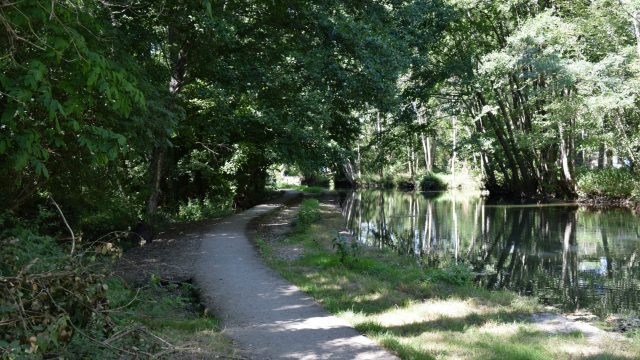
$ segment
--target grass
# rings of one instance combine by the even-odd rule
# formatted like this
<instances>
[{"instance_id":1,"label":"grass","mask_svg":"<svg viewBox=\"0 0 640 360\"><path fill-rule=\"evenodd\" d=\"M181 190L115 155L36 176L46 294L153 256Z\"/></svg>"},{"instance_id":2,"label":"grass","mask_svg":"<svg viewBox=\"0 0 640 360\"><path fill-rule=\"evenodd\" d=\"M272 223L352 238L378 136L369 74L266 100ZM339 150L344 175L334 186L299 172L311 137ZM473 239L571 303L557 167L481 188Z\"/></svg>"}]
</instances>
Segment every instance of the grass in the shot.
<instances>
[{"instance_id":1,"label":"grass","mask_svg":"<svg viewBox=\"0 0 640 360\"><path fill-rule=\"evenodd\" d=\"M473 286L461 269L432 270L419 268L414 258L399 256L387 251L367 248L358 249L357 254L344 260L331 246L344 221L338 213L327 205L319 205L319 221L298 226L286 239L261 242L260 247L267 262L285 277L316 299L329 311L347 320L357 329L404 359L563 359L576 358L605 359L634 359L640 352L640 337L636 335L631 339L590 339L577 333L557 334L536 330L529 321L532 313L544 310L535 300L507 291L490 291ZM282 249L293 244L302 245L306 251L299 259L287 260L278 257ZM313 205L305 203L301 206L304 211Z\"/></svg>"}]
</instances>

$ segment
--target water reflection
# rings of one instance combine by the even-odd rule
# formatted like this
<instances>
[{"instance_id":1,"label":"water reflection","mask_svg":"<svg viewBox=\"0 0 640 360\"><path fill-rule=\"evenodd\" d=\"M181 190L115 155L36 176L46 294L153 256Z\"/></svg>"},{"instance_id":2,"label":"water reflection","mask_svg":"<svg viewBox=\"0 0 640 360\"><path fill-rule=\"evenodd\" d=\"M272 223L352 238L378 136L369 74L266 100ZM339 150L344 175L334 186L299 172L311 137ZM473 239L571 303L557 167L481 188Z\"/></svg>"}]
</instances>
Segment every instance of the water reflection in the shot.
<instances>
[{"instance_id":1,"label":"water reflection","mask_svg":"<svg viewBox=\"0 0 640 360\"><path fill-rule=\"evenodd\" d=\"M455 263L469 264L478 275L477 281L482 285L494 289L507 288L540 298L542 302L562 307L567 310L588 309L600 315L631 310L640 310L640 220L631 211L624 209L588 210L572 204L523 205L491 204L477 195L454 193L431 194L388 191L363 190L341 194L343 211L348 227L360 243L375 247L391 248L401 254L414 256L425 266L440 267Z\"/></svg>"}]
</instances>

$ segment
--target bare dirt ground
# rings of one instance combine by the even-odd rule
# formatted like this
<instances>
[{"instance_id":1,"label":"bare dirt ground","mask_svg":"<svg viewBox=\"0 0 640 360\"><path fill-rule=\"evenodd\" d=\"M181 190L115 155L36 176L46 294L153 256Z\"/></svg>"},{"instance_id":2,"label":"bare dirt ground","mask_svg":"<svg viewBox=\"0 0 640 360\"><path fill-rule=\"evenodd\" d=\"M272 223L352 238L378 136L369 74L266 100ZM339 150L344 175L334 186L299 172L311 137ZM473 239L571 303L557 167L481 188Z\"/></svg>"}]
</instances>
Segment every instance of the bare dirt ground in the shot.
<instances>
[{"instance_id":1,"label":"bare dirt ground","mask_svg":"<svg viewBox=\"0 0 640 360\"><path fill-rule=\"evenodd\" d=\"M194 275L194 260L198 255L204 229L221 221L222 218L173 225L167 231L159 233L152 242L126 251L116 268L116 274L120 276L131 285L138 286L148 284L152 274L164 281L171 282L183 282L192 280Z\"/></svg>"}]
</instances>

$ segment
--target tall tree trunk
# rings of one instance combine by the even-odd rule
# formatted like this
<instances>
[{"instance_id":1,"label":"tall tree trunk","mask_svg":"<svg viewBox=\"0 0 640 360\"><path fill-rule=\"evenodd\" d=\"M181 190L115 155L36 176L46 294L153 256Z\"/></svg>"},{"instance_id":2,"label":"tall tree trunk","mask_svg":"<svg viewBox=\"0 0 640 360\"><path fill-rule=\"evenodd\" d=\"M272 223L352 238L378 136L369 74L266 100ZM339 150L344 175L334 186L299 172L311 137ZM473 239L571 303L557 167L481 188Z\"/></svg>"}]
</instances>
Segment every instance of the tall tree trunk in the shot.
<instances>
[{"instance_id":1,"label":"tall tree trunk","mask_svg":"<svg viewBox=\"0 0 640 360\"><path fill-rule=\"evenodd\" d=\"M516 162L511 150L512 150L505 138L503 129L501 124L499 124L494 113L489 111L486 116L495 131L496 137L502 148L505 154L509 169L512 172L510 177L515 186L518 187L522 184L519 176L518 167L516 164ZM481 107L488 105L482 93L478 91L476 95ZM502 172L507 175L506 171Z\"/></svg>"},{"instance_id":2,"label":"tall tree trunk","mask_svg":"<svg viewBox=\"0 0 640 360\"><path fill-rule=\"evenodd\" d=\"M377 141L379 165L379 170L380 182L382 182L384 177L384 156L381 148L382 136L382 127L380 113L381 112L377 111L376 116Z\"/></svg>"},{"instance_id":3,"label":"tall tree trunk","mask_svg":"<svg viewBox=\"0 0 640 360\"><path fill-rule=\"evenodd\" d=\"M489 189L497 189L497 181L496 181L494 168L489 156L484 148L480 147L480 165L484 175L486 179L486 187ZM482 109L474 110L476 107L471 106L471 104L463 99L463 102L470 116L475 119L474 124L476 132L482 134L486 133L482 119L477 115ZM509 183L508 174L505 173L505 179L507 183Z\"/></svg>"},{"instance_id":4,"label":"tall tree trunk","mask_svg":"<svg viewBox=\"0 0 640 360\"><path fill-rule=\"evenodd\" d=\"M640 55L640 11L636 11L635 13L631 14L633 26L634 28L634 34L636 38L636 46L639 57Z\"/></svg>"},{"instance_id":5,"label":"tall tree trunk","mask_svg":"<svg viewBox=\"0 0 640 360\"><path fill-rule=\"evenodd\" d=\"M425 137L424 134L421 134L421 139L424 153L425 167L425 168L427 172L431 172L433 168L433 162L432 151L431 138L429 137Z\"/></svg>"},{"instance_id":6,"label":"tall tree trunk","mask_svg":"<svg viewBox=\"0 0 640 360\"><path fill-rule=\"evenodd\" d=\"M604 168L606 164L606 151L604 143L600 145L598 155L598 169L604 169Z\"/></svg>"},{"instance_id":7,"label":"tall tree trunk","mask_svg":"<svg viewBox=\"0 0 640 360\"><path fill-rule=\"evenodd\" d=\"M420 135L424 156L425 166L426 172L432 172L433 163L431 151L431 141L430 137L425 137L424 131L420 130ZM424 119L417 106L417 101L413 101L412 104L413 109L416 114L417 119L419 125L424 125L426 121Z\"/></svg>"},{"instance_id":8,"label":"tall tree trunk","mask_svg":"<svg viewBox=\"0 0 640 360\"><path fill-rule=\"evenodd\" d=\"M505 104L501 99L501 93L496 89L496 100L504 120L503 122L507 130L507 140L511 147L513 155L517 163L522 181L520 190L529 191L533 190L534 186L532 179L533 172L533 166L527 160L527 155L516 143L515 136L513 130L512 123L517 124L516 120L512 119L505 106Z\"/></svg>"},{"instance_id":9,"label":"tall tree trunk","mask_svg":"<svg viewBox=\"0 0 640 360\"><path fill-rule=\"evenodd\" d=\"M361 171L362 167L361 162L361 157L360 144L358 144L357 147L357 179L360 180L361 178Z\"/></svg>"},{"instance_id":10,"label":"tall tree trunk","mask_svg":"<svg viewBox=\"0 0 640 360\"><path fill-rule=\"evenodd\" d=\"M343 167L345 174L345 175L349 183L352 187L355 187L356 182L357 178L356 179L357 174L355 172L352 164L350 159L347 159L345 163L344 162Z\"/></svg>"},{"instance_id":11,"label":"tall tree trunk","mask_svg":"<svg viewBox=\"0 0 640 360\"><path fill-rule=\"evenodd\" d=\"M569 149L567 149L567 142L565 139L564 133L563 126L561 122L559 122L558 125L560 145L561 165L562 165L563 175L566 182L569 187L572 187L573 178L572 178L570 162L569 155Z\"/></svg>"},{"instance_id":12,"label":"tall tree trunk","mask_svg":"<svg viewBox=\"0 0 640 360\"><path fill-rule=\"evenodd\" d=\"M171 107L177 107L177 97L184 84L187 67L187 44L180 46L177 45L177 35L173 28L168 28L168 39L173 48L170 52L170 68L171 74L169 86L170 104ZM151 193L147 202L147 219L152 222L157 210L160 198L163 173L167 150L167 142L166 135L161 135L154 146L152 158L150 166L151 180Z\"/></svg>"},{"instance_id":13,"label":"tall tree trunk","mask_svg":"<svg viewBox=\"0 0 640 360\"><path fill-rule=\"evenodd\" d=\"M147 220L152 222L152 217L155 215L158 205L160 193L164 159L167 150L162 146L156 145L153 150L151 161L151 194L147 203Z\"/></svg>"},{"instance_id":14,"label":"tall tree trunk","mask_svg":"<svg viewBox=\"0 0 640 360\"><path fill-rule=\"evenodd\" d=\"M410 174L410 178L413 179L414 177L413 160L412 155L412 151L410 146L407 146L407 156L408 162L407 160L409 173Z\"/></svg>"},{"instance_id":15,"label":"tall tree trunk","mask_svg":"<svg viewBox=\"0 0 640 360\"><path fill-rule=\"evenodd\" d=\"M455 185L456 176L456 172L455 165L457 154L457 137L456 118L454 115L452 118L452 141L453 139L452 147L451 168L452 179L452 183Z\"/></svg>"}]
</instances>

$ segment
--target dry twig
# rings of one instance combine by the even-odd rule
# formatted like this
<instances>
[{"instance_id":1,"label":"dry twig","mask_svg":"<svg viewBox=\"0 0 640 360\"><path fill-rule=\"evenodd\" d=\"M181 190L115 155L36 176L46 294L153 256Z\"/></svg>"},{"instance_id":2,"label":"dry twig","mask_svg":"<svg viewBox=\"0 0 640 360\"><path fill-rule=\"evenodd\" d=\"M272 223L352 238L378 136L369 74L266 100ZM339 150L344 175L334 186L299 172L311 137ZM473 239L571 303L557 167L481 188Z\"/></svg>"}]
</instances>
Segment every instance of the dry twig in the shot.
<instances>
[{"instance_id":1,"label":"dry twig","mask_svg":"<svg viewBox=\"0 0 640 360\"><path fill-rule=\"evenodd\" d=\"M72 238L72 242L71 255L73 255L75 251L75 248L76 242L74 233L72 229L68 223L61 209L57 203L53 198L53 197L49 196L49 197L53 204L56 208L61 216L63 220L63 221L70 233Z\"/></svg>"}]
</instances>

